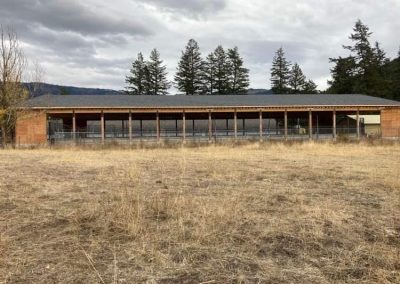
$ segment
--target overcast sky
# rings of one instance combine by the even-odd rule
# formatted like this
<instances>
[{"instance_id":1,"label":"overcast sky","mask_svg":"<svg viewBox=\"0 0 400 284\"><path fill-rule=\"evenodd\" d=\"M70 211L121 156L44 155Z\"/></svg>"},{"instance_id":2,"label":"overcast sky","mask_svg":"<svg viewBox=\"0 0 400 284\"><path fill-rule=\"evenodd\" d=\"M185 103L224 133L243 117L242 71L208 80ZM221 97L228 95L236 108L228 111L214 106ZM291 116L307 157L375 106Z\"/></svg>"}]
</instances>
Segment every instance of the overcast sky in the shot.
<instances>
[{"instance_id":1,"label":"overcast sky","mask_svg":"<svg viewBox=\"0 0 400 284\"><path fill-rule=\"evenodd\" d=\"M274 52L282 45L290 61L299 63L307 76L318 84L320 89L326 88L330 65L328 58L345 54L341 46L346 43L356 20L360 18L374 32L373 39L379 41L389 57L395 57L400 46L400 0L246 0L85 0L0 0L0 24L13 26L18 34L28 58L40 62L45 71L45 81L50 83L88 87L123 89L125 85L124 81L132 61L141 50L147 57L153 47L158 48L168 68L171 81L181 52L190 38L197 39L203 55L207 54L220 44L227 48L237 46L250 70L251 88L270 88L269 75Z\"/></svg>"}]
</instances>

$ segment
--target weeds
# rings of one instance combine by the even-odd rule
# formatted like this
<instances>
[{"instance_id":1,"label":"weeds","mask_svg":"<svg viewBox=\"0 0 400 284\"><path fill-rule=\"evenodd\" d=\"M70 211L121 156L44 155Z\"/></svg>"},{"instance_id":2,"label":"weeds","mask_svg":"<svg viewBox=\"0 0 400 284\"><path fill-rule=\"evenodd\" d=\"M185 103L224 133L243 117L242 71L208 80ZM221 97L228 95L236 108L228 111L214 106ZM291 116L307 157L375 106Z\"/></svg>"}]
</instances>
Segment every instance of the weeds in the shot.
<instances>
[{"instance_id":1,"label":"weeds","mask_svg":"<svg viewBox=\"0 0 400 284\"><path fill-rule=\"evenodd\" d=\"M326 143L255 143L232 147L222 146L120 150L111 147L107 149L9 150L0 150L0 282L13 283L23 282L148 283L269 283L284 282L307 283L358 282L371 283L400 281L400 201L399 197L400 149L398 145Z\"/></svg>"}]
</instances>

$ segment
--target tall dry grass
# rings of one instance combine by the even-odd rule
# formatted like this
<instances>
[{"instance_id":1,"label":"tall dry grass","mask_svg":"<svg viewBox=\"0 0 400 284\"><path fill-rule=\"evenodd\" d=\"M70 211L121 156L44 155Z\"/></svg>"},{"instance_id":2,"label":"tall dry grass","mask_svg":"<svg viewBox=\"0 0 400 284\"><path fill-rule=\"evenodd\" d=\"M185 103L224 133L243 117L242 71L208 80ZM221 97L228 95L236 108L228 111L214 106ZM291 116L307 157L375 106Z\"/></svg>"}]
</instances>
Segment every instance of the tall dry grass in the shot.
<instances>
[{"instance_id":1,"label":"tall dry grass","mask_svg":"<svg viewBox=\"0 0 400 284\"><path fill-rule=\"evenodd\" d=\"M400 282L400 180L400 149L399 145L331 144L308 143L288 145L276 144L253 144L237 147L215 146L197 148L116 150L42 149L25 151L15 150L0 151L0 282L13 283L29 282L42 283L56 282L73 283L270 283L284 282L301 283L393 283Z\"/></svg>"}]
</instances>

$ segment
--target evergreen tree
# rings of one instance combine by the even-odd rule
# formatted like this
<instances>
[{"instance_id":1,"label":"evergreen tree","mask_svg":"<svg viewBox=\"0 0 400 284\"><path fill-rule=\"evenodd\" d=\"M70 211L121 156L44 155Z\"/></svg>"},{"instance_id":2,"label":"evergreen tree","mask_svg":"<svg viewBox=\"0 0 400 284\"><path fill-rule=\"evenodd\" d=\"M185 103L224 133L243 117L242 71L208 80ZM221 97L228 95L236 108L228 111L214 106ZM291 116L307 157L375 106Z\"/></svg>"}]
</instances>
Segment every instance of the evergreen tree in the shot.
<instances>
[{"instance_id":1,"label":"evergreen tree","mask_svg":"<svg viewBox=\"0 0 400 284\"><path fill-rule=\"evenodd\" d=\"M296 62L292 67L290 74L290 76L288 81L288 85L290 88L290 92L294 94L298 94L302 92L305 86L306 82L306 78L302 71L300 67Z\"/></svg>"},{"instance_id":2,"label":"evergreen tree","mask_svg":"<svg viewBox=\"0 0 400 284\"><path fill-rule=\"evenodd\" d=\"M273 60L271 71L271 81L272 89L273 93L278 94L283 94L288 93L289 89L288 85L288 81L290 76L290 62L286 60L284 51L282 47L280 48L279 48Z\"/></svg>"},{"instance_id":3,"label":"evergreen tree","mask_svg":"<svg viewBox=\"0 0 400 284\"><path fill-rule=\"evenodd\" d=\"M388 85L384 71L384 66L388 61L384 52L377 42L373 48L369 41L371 34L368 27L359 20L356 23L350 38L354 45L347 46L343 46L345 49L350 51L351 55L347 58L330 59L330 61L337 65L331 70L333 80L328 82L331 86L330 91L353 93L361 93L370 95L383 97L387 96L388 90Z\"/></svg>"},{"instance_id":4,"label":"evergreen tree","mask_svg":"<svg viewBox=\"0 0 400 284\"><path fill-rule=\"evenodd\" d=\"M240 57L239 52L237 47L232 49L228 49L228 59L229 73L228 77L229 93L235 94L242 93L246 92L249 85L249 74L248 76L249 70L243 67L243 59Z\"/></svg>"},{"instance_id":5,"label":"evergreen tree","mask_svg":"<svg viewBox=\"0 0 400 284\"><path fill-rule=\"evenodd\" d=\"M214 54L215 53L210 53L203 64L203 73L202 77L203 79L203 83L202 94L212 95L215 91L216 79L215 80L216 74L216 60Z\"/></svg>"},{"instance_id":6,"label":"evergreen tree","mask_svg":"<svg viewBox=\"0 0 400 284\"><path fill-rule=\"evenodd\" d=\"M150 59L147 64L149 83L148 81L149 86L148 87L150 95L164 95L168 94L168 90L170 86L170 84L167 79L167 75L166 66L162 64L164 62L160 59L160 55L157 49L153 49L150 55Z\"/></svg>"},{"instance_id":7,"label":"evergreen tree","mask_svg":"<svg viewBox=\"0 0 400 284\"><path fill-rule=\"evenodd\" d=\"M355 78L355 68L356 64L355 59L351 56L344 58L340 57L336 59L334 58L330 58L330 62L336 65L330 70L332 75L332 80L329 80L328 83L330 86L327 91L327 92L335 94L351 94L354 92Z\"/></svg>"},{"instance_id":8,"label":"evergreen tree","mask_svg":"<svg viewBox=\"0 0 400 284\"><path fill-rule=\"evenodd\" d=\"M317 86L314 81L310 80L306 80L302 87L302 93L309 94L314 94L318 93L317 88Z\"/></svg>"},{"instance_id":9,"label":"evergreen tree","mask_svg":"<svg viewBox=\"0 0 400 284\"><path fill-rule=\"evenodd\" d=\"M214 81L215 89L218 94L227 94L229 91L229 67L226 53L222 46L218 46L215 50L213 55L215 62L215 77Z\"/></svg>"},{"instance_id":10,"label":"evergreen tree","mask_svg":"<svg viewBox=\"0 0 400 284\"><path fill-rule=\"evenodd\" d=\"M375 42L375 48L374 46L373 51L375 62L375 64L380 67L381 67L387 64L390 60L386 57L386 53L380 46L379 42Z\"/></svg>"},{"instance_id":11,"label":"evergreen tree","mask_svg":"<svg viewBox=\"0 0 400 284\"><path fill-rule=\"evenodd\" d=\"M128 83L128 85L126 93L133 95L138 95L149 94L145 92L145 85L147 84L145 70L146 72L146 62L144 61L142 53L139 53L136 60L132 63L132 67L130 71L130 75L126 77L126 83Z\"/></svg>"},{"instance_id":12,"label":"evergreen tree","mask_svg":"<svg viewBox=\"0 0 400 284\"><path fill-rule=\"evenodd\" d=\"M390 88L387 97L391 99L399 100L400 102L400 51L399 49L398 57L388 63L384 66L385 73L387 74L388 79L390 82Z\"/></svg>"},{"instance_id":13,"label":"evergreen tree","mask_svg":"<svg viewBox=\"0 0 400 284\"><path fill-rule=\"evenodd\" d=\"M396 69L393 75L394 75L394 79L392 83L393 86L392 91L392 98L400 101L400 49L399 52L398 57L396 60Z\"/></svg>"},{"instance_id":14,"label":"evergreen tree","mask_svg":"<svg viewBox=\"0 0 400 284\"><path fill-rule=\"evenodd\" d=\"M185 51L182 51L182 55L179 63L178 64L177 72L175 76L175 82L178 89L179 90L187 95L196 95L200 93L203 85L202 75L203 69L203 62L201 58L201 54L199 50L199 47L196 41L192 39L190 39L186 47Z\"/></svg>"},{"instance_id":15,"label":"evergreen tree","mask_svg":"<svg viewBox=\"0 0 400 284\"><path fill-rule=\"evenodd\" d=\"M353 29L354 33L350 35L349 39L354 42L354 46L342 46L346 49L353 53L357 64L356 66L356 70L358 74L365 74L369 67L373 58L373 51L370 44L369 39L372 33L370 32L368 27L361 22L361 20L358 20L355 25Z\"/></svg>"}]
</instances>

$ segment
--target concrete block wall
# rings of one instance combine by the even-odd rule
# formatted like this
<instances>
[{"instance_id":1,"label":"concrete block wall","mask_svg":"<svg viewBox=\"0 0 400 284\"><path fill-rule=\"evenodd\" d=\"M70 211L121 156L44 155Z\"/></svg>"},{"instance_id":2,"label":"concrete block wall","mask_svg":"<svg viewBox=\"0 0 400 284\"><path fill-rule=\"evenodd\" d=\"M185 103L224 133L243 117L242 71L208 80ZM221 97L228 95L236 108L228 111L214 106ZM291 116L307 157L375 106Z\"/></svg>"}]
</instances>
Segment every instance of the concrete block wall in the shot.
<instances>
[{"instance_id":1,"label":"concrete block wall","mask_svg":"<svg viewBox=\"0 0 400 284\"><path fill-rule=\"evenodd\" d=\"M391 109L385 109L381 111L381 123L382 137L385 138L399 138L400 132L400 108L393 108Z\"/></svg>"},{"instance_id":2,"label":"concrete block wall","mask_svg":"<svg viewBox=\"0 0 400 284\"><path fill-rule=\"evenodd\" d=\"M45 145L47 142L47 117L45 111L28 111L19 113L17 120L16 126L15 141L17 146L41 145Z\"/></svg>"}]
</instances>

